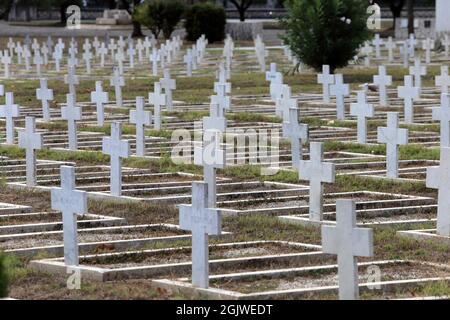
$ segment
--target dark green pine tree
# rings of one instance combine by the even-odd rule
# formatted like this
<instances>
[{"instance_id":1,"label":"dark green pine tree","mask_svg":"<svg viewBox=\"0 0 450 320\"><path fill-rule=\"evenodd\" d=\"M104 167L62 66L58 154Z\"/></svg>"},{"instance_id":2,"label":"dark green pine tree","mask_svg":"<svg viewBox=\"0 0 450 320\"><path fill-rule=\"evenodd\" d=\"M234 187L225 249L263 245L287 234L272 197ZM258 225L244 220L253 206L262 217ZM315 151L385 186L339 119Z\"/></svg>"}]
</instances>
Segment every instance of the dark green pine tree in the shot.
<instances>
[{"instance_id":1,"label":"dark green pine tree","mask_svg":"<svg viewBox=\"0 0 450 320\"><path fill-rule=\"evenodd\" d=\"M371 39L374 34L366 27L369 16L367 12L368 5L367 1L355 0L287 0L285 4L288 12L287 18L281 20L287 31L283 39L300 61L317 71L321 70L323 64L328 64L333 72L337 68L345 67L348 63L357 53L360 46L367 40Z\"/></svg>"}]
</instances>

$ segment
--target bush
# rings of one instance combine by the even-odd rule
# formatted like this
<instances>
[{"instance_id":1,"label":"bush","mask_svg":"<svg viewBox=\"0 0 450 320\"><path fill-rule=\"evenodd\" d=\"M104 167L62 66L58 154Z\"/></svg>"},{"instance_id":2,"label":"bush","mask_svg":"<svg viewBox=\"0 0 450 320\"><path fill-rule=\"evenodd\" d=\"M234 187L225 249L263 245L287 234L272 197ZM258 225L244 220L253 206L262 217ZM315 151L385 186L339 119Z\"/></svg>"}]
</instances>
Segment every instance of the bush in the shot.
<instances>
[{"instance_id":1,"label":"bush","mask_svg":"<svg viewBox=\"0 0 450 320\"><path fill-rule=\"evenodd\" d=\"M179 0L147 0L136 8L134 15L134 19L149 29L157 38L162 31L165 38L170 38L171 35L180 21L185 10L185 4Z\"/></svg>"},{"instance_id":2,"label":"bush","mask_svg":"<svg viewBox=\"0 0 450 320\"><path fill-rule=\"evenodd\" d=\"M185 22L185 26L187 34L187 39L190 41L196 41L203 33L210 43L223 40L225 36L226 14L224 9L209 3L199 3L190 7L185 14L186 21Z\"/></svg>"},{"instance_id":3,"label":"bush","mask_svg":"<svg viewBox=\"0 0 450 320\"><path fill-rule=\"evenodd\" d=\"M321 70L323 64L329 64L332 71L345 66L356 55L361 44L370 39L372 34L367 27L367 20L369 16L366 12L368 5L367 1L355 0L289 0L284 2L287 8L288 16L281 21L286 29L286 34L283 39L300 61L313 68L317 71Z\"/></svg>"},{"instance_id":4,"label":"bush","mask_svg":"<svg viewBox=\"0 0 450 320\"><path fill-rule=\"evenodd\" d=\"M8 289L8 279L6 267L6 256L2 253L0 251L0 298L3 298L7 296L8 292L7 287Z\"/></svg>"}]
</instances>

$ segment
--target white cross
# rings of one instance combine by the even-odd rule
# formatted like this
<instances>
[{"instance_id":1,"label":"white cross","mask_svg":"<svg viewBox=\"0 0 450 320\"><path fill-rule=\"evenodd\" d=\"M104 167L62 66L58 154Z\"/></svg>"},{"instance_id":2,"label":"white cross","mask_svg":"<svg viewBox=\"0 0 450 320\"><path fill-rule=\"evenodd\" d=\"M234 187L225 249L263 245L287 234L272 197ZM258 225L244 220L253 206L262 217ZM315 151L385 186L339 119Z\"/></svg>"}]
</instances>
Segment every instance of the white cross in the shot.
<instances>
[{"instance_id":1,"label":"white cross","mask_svg":"<svg viewBox=\"0 0 450 320\"><path fill-rule=\"evenodd\" d=\"M28 47L26 46L25 45L23 52L23 56L25 60L25 63L26 71L29 71L30 69L30 63L31 53Z\"/></svg>"},{"instance_id":2,"label":"white cross","mask_svg":"<svg viewBox=\"0 0 450 320\"><path fill-rule=\"evenodd\" d=\"M63 52L62 54L62 49L57 45L55 48L52 56L55 61L55 68L57 72L60 72L60 62L62 58Z\"/></svg>"},{"instance_id":3,"label":"white cross","mask_svg":"<svg viewBox=\"0 0 450 320\"><path fill-rule=\"evenodd\" d=\"M108 53L108 50L104 43L102 41L100 48L98 50L98 54L100 57L100 64L101 68L104 68L105 64L105 57Z\"/></svg>"},{"instance_id":4,"label":"white cross","mask_svg":"<svg viewBox=\"0 0 450 320\"><path fill-rule=\"evenodd\" d=\"M111 123L111 137L103 137L102 146L102 152L105 154L110 155L110 193L114 196L121 197L122 187L122 174L121 159L130 157L130 146L128 140L122 140L122 130L121 123Z\"/></svg>"},{"instance_id":5,"label":"white cross","mask_svg":"<svg viewBox=\"0 0 450 320\"><path fill-rule=\"evenodd\" d=\"M136 156L145 156L145 133L144 126L150 126L152 122L152 116L150 111L144 111L144 97L136 97L136 110L130 110L130 123L136 124Z\"/></svg>"},{"instance_id":6,"label":"white cross","mask_svg":"<svg viewBox=\"0 0 450 320\"><path fill-rule=\"evenodd\" d=\"M39 50L35 50L34 53L34 57L33 62L36 66L36 71L39 78L41 75L41 67L43 63L43 60Z\"/></svg>"},{"instance_id":7,"label":"white cross","mask_svg":"<svg viewBox=\"0 0 450 320\"><path fill-rule=\"evenodd\" d=\"M418 87L420 93L422 86L422 81L421 76L425 76L427 74L427 70L426 66L421 66L420 58L417 58L416 57L414 66L410 67L409 70L410 75L414 75L414 79L415 87Z\"/></svg>"},{"instance_id":8,"label":"white cross","mask_svg":"<svg viewBox=\"0 0 450 320\"><path fill-rule=\"evenodd\" d=\"M300 124L298 121L299 114L299 110L296 106L295 108L289 108L288 110L289 122L284 121L282 129L283 129L283 137L289 139L291 143L292 165L293 168L299 171L300 165L300 161L302 158L302 143L307 141L309 137L309 126L306 124Z\"/></svg>"},{"instance_id":9,"label":"white cross","mask_svg":"<svg viewBox=\"0 0 450 320\"><path fill-rule=\"evenodd\" d=\"M344 84L343 78L343 74L336 74L334 77L335 83L330 85L330 95L336 97L336 101L337 119L340 120L345 120L345 97L349 96L350 92L350 88L349 84Z\"/></svg>"},{"instance_id":10,"label":"white cross","mask_svg":"<svg viewBox=\"0 0 450 320\"><path fill-rule=\"evenodd\" d=\"M443 40L442 38L441 42L444 47L444 50L445 58L448 58L449 56L450 39L449 35L447 34L445 34Z\"/></svg>"},{"instance_id":11,"label":"white cross","mask_svg":"<svg viewBox=\"0 0 450 320\"><path fill-rule=\"evenodd\" d=\"M417 45L418 41L415 39L414 34L410 34L408 42L409 52L410 57L413 58L415 55L415 46Z\"/></svg>"},{"instance_id":12,"label":"white cross","mask_svg":"<svg viewBox=\"0 0 450 320\"><path fill-rule=\"evenodd\" d=\"M51 120L49 104L48 102L53 100L54 99L53 90L48 88L47 81L47 79L40 79L40 88L36 89L36 96L37 100L41 100L42 109L43 115L43 119L45 122L49 122Z\"/></svg>"},{"instance_id":13,"label":"white cross","mask_svg":"<svg viewBox=\"0 0 450 320\"><path fill-rule=\"evenodd\" d=\"M388 40L385 45L388 51L388 60L391 64L393 62L394 58L394 52L393 52L396 48L396 44L393 40L392 37L389 37Z\"/></svg>"},{"instance_id":14,"label":"white cross","mask_svg":"<svg viewBox=\"0 0 450 320\"><path fill-rule=\"evenodd\" d=\"M92 92L91 93L91 103L95 103L96 104L97 124L99 126L103 126L104 124L104 109L103 104L108 103L109 101L109 96L108 92L104 92L102 88L102 82L100 81L96 81L96 91Z\"/></svg>"},{"instance_id":15,"label":"white cross","mask_svg":"<svg viewBox=\"0 0 450 320\"><path fill-rule=\"evenodd\" d=\"M284 85L283 82L283 76L281 73L277 73L274 79L271 81L270 86L270 92L271 100L275 102L277 101L277 99L281 98L281 93Z\"/></svg>"},{"instance_id":16,"label":"white cross","mask_svg":"<svg viewBox=\"0 0 450 320\"><path fill-rule=\"evenodd\" d=\"M373 51L373 49L371 45L367 42L366 42L364 46L361 50L361 53L365 55L364 56L365 66L368 67L370 66L370 56Z\"/></svg>"},{"instance_id":17,"label":"white cross","mask_svg":"<svg viewBox=\"0 0 450 320\"><path fill-rule=\"evenodd\" d=\"M150 57L150 61L152 62L152 74L153 76L157 76L158 72L158 61L160 61L160 56L158 50L155 48L153 48L152 51L152 53Z\"/></svg>"},{"instance_id":18,"label":"white cross","mask_svg":"<svg viewBox=\"0 0 450 320\"><path fill-rule=\"evenodd\" d=\"M323 65L322 70L322 74L318 74L317 77L317 83L322 84L323 90L323 102L326 103L330 103L330 92L329 94L330 85L334 83L334 75L330 74L330 69L329 65Z\"/></svg>"},{"instance_id":19,"label":"white cross","mask_svg":"<svg viewBox=\"0 0 450 320\"><path fill-rule=\"evenodd\" d=\"M426 187L431 188L438 189L438 201L437 224L437 230L435 234L446 237L450 237L450 184L449 186L450 178L450 148L446 147L440 149L440 167L431 167L427 168Z\"/></svg>"},{"instance_id":20,"label":"white cross","mask_svg":"<svg viewBox=\"0 0 450 320\"><path fill-rule=\"evenodd\" d=\"M193 60L192 49L188 49L186 54L184 57L183 62L186 63L186 72L188 77L192 77L193 64Z\"/></svg>"},{"instance_id":21,"label":"white cross","mask_svg":"<svg viewBox=\"0 0 450 320\"><path fill-rule=\"evenodd\" d=\"M134 60L135 50L131 41L130 43L127 51L129 59L130 68L134 68Z\"/></svg>"},{"instance_id":22,"label":"white cross","mask_svg":"<svg viewBox=\"0 0 450 320\"><path fill-rule=\"evenodd\" d=\"M0 96L4 96L4 85L0 84Z\"/></svg>"},{"instance_id":23,"label":"white cross","mask_svg":"<svg viewBox=\"0 0 450 320\"><path fill-rule=\"evenodd\" d=\"M323 146L321 142L310 142L310 161L301 160L299 167L299 179L310 181L309 206L309 216L311 221L322 221L323 215L323 187L322 182L330 183L334 183L335 179L335 165L331 163L323 163Z\"/></svg>"},{"instance_id":24,"label":"white cross","mask_svg":"<svg viewBox=\"0 0 450 320\"><path fill-rule=\"evenodd\" d=\"M77 221L76 214L83 215L87 212L87 195L85 191L81 191L75 190L75 168L71 166L61 166L61 188L53 187L51 190L51 205L53 210L62 211L63 223L64 255L64 261L67 266L77 266L79 262L78 240L77 233Z\"/></svg>"},{"instance_id":25,"label":"white cross","mask_svg":"<svg viewBox=\"0 0 450 320\"><path fill-rule=\"evenodd\" d=\"M215 95L211 96L211 103L219 106L220 114L221 117L225 114L226 110L229 110L231 105L231 100L229 96L226 96L225 91L223 87L220 87L217 95Z\"/></svg>"},{"instance_id":26,"label":"white cross","mask_svg":"<svg viewBox=\"0 0 450 320\"><path fill-rule=\"evenodd\" d=\"M115 52L117 49L117 44L116 46L115 41L114 39L110 39L110 43L108 45L108 49L112 52L110 53L111 57L111 60L114 61L115 61Z\"/></svg>"},{"instance_id":27,"label":"white cross","mask_svg":"<svg viewBox=\"0 0 450 320\"><path fill-rule=\"evenodd\" d=\"M441 87L441 93L449 93L449 91L448 89L450 85L450 79L448 66L441 66L441 74L435 77L435 84L437 87Z\"/></svg>"},{"instance_id":28,"label":"white cross","mask_svg":"<svg viewBox=\"0 0 450 320\"><path fill-rule=\"evenodd\" d=\"M87 74L91 74L91 60L93 56L91 52L88 50L89 51L84 51L83 56L82 56L84 61L85 61L86 66L86 70Z\"/></svg>"},{"instance_id":29,"label":"white cross","mask_svg":"<svg viewBox=\"0 0 450 320\"><path fill-rule=\"evenodd\" d=\"M5 99L5 105L0 106L0 117L6 118L6 144L14 144L15 137L14 128L14 118L20 117L20 107L16 104L14 104L14 96L12 92L7 92Z\"/></svg>"},{"instance_id":30,"label":"white cross","mask_svg":"<svg viewBox=\"0 0 450 320\"><path fill-rule=\"evenodd\" d=\"M375 38L372 42L375 47L376 57L376 58L380 58L381 56L380 50L380 46L383 45L384 41L381 39L379 34L377 34L376 33Z\"/></svg>"},{"instance_id":31,"label":"white cross","mask_svg":"<svg viewBox=\"0 0 450 320\"><path fill-rule=\"evenodd\" d=\"M271 82L275 79L277 72L277 64L275 63L271 63L270 66L270 71L267 71L266 74L266 81L270 81Z\"/></svg>"},{"instance_id":32,"label":"white cross","mask_svg":"<svg viewBox=\"0 0 450 320\"><path fill-rule=\"evenodd\" d=\"M403 46L400 51L403 53L403 66L404 68L408 68L409 64L409 59L408 44L406 40L404 43L403 41Z\"/></svg>"},{"instance_id":33,"label":"white cross","mask_svg":"<svg viewBox=\"0 0 450 320\"><path fill-rule=\"evenodd\" d=\"M16 47L14 42L10 36L7 44L7 48L9 49L9 54L12 58L14 51L15 47Z\"/></svg>"},{"instance_id":34,"label":"white cross","mask_svg":"<svg viewBox=\"0 0 450 320\"><path fill-rule=\"evenodd\" d=\"M436 121L440 121L440 144L441 148L444 147L450 147L450 94L441 93L441 106L432 108L432 119Z\"/></svg>"},{"instance_id":35,"label":"white cross","mask_svg":"<svg viewBox=\"0 0 450 320\"><path fill-rule=\"evenodd\" d=\"M36 129L35 118L27 116L25 120L25 130L19 132L19 147L26 149L26 180L27 186L31 187L36 186L36 159L35 150L42 148L43 140L41 133L35 133Z\"/></svg>"},{"instance_id":36,"label":"white cross","mask_svg":"<svg viewBox=\"0 0 450 320\"><path fill-rule=\"evenodd\" d=\"M12 61L10 56L9 55L7 50L5 50L4 54L1 58L1 63L3 64L4 68L4 76L7 80L10 76L10 70L9 65L10 65Z\"/></svg>"},{"instance_id":37,"label":"white cross","mask_svg":"<svg viewBox=\"0 0 450 320\"><path fill-rule=\"evenodd\" d=\"M429 38L426 38L426 40L423 40L422 45L423 50L425 50L426 54L426 62L427 64L431 63L431 50L435 48L435 41Z\"/></svg>"},{"instance_id":38,"label":"white cross","mask_svg":"<svg viewBox=\"0 0 450 320\"><path fill-rule=\"evenodd\" d=\"M374 108L372 104L367 103L366 95L366 91L357 91L357 103L351 103L350 110L350 114L357 117L357 139L358 143L363 144L367 143L367 118L374 117Z\"/></svg>"},{"instance_id":39,"label":"white cross","mask_svg":"<svg viewBox=\"0 0 450 320\"><path fill-rule=\"evenodd\" d=\"M122 88L125 84L124 78L120 74L119 68L115 67L113 76L110 79L110 85L115 87L115 93L116 103L117 107L122 107L123 105L122 92Z\"/></svg>"},{"instance_id":40,"label":"white cross","mask_svg":"<svg viewBox=\"0 0 450 320\"><path fill-rule=\"evenodd\" d=\"M162 89L164 89L164 92L166 96L167 104L167 109L169 112L173 111L173 105L172 90L176 90L176 81L170 78L170 70L166 68L163 73L163 78L160 78L159 82L160 81Z\"/></svg>"},{"instance_id":41,"label":"white cross","mask_svg":"<svg viewBox=\"0 0 450 320\"><path fill-rule=\"evenodd\" d=\"M373 246L373 230L368 228L356 228L356 203L352 200L340 199L336 201L336 226L331 226L323 225L321 230L322 242L322 252L328 254L336 254L338 262L339 299L344 300L357 300L359 297L357 256L372 257L374 253Z\"/></svg>"},{"instance_id":42,"label":"white cross","mask_svg":"<svg viewBox=\"0 0 450 320\"><path fill-rule=\"evenodd\" d=\"M398 178L398 145L406 145L408 142L408 129L398 129L398 112L387 112L387 127L378 127L378 131L377 138L378 143L386 143L386 154L387 164L386 162L387 176L389 178Z\"/></svg>"},{"instance_id":43,"label":"white cross","mask_svg":"<svg viewBox=\"0 0 450 320\"><path fill-rule=\"evenodd\" d=\"M208 194L207 185L201 182L192 182L192 198L191 205L179 205L179 221L180 229L192 232L192 285L202 288L208 288L209 284L209 256L208 235L221 235L221 211L213 208L208 208L207 203Z\"/></svg>"},{"instance_id":44,"label":"white cross","mask_svg":"<svg viewBox=\"0 0 450 320\"><path fill-rule=\"evenodd\" d=\"M412 76L404 76L404 86L398 86L398 97L405 99L404 100L404 114L405 114L404 118L406 123L410 124L414 122L414 100L419 99L420 95L420 91L418 87L413 87L413 81Z\"/></svg>"},{"instance_id":45,"label":"white cross","mask_svg":"<svg viewBox=\"0 0 450 320\"><path fill-rule=\"evenodd\" d=\"M69 87L69 92L73 97L76 101L76 85L80 84L79 83L79 79L77 75L76 74L75 67L71 66L73 67L69 67L67 76L66 74L64 78L65 85L66 83Z\"/></svg>"},{"instance_id":46,"label":"white cross","mask_svg":"<svg viewBox=\"0 0 450 320\"><path fill-rule=\"evenodd\" d=\"M68 121L68 139L69 149L74 151L77 150L77 134L76 121L82 120L82 112L81 107L77 107L74 96L71 94L66 94L67 103L65 107L61 107L61 118Z\"/></svg>"},{"instance_id":47,"label":"white cross","mask_svg":"<svg viewBox=\"0 0 450 320\"><path fill-rule=\"evenodd\" d=\"M41 49L41 52L43 56L44 61L44 65L47 66L48 64L48 56L49 52L50 52L47 44L44 44Z\"/></svg>"},{"instance_id":48,"label":"white cross","mask_svg":"<svg viewBox=\"0 0 450 320\"><path fill-rule=\"evenodd\" d=\"M18 61L18 64L22 64L23 50L22 46L21 46L20 42L18 42L16 47L15 49Z\"/></svg>"},{"instance_id":49,"label":"white cross","mask_svg":"<svg viewBox=\"0 0 450 320\"><path fill-rule=\"evenodd\" d=\"M153 93L149 93L149 103L153 105L154 107L154 129L157 130L161 130L161 106L165 106L166 104L167 98L166 100L166 95L161 93L161 85L159 82L155 82L154 85L154 91Z\"/></svg>"},{"instance_id":50,"label":"white cross","mask_svg":"<svg viewBox=\"0 0 450 320\"><path fill-rule=\"evenodd\" d=\"M291 97L291 88L287 85L283 85L281 91L280 97L276 100L276 115L282 119L284 121L289 122L290 117L289 114L289 109L292 108L297 108L297 100L292 98Z\"/></svg>"},{"instance_id":51,"label":"white cross","mask_svg":"<svg viewBox=\"0 0 450 320\"><path fill-rule=\"evenodd\" d=\"M116 58L117 64L118 62L118 67L119 75L123 75L124 74L123 69L123 63L125 59L124 53L122 48L119 47L118 51L115 58Z\"/></svg>"},{"instance_id":52,"label":"white cross","mask_svg":"<svg viewBox=\"0 0 450 320\"><path fill-rule=\"evenodd\" d=\"M373 78L374 84L378 85L379 89L379 94L380 106L388 106L388 102L387 87L388 86L392 85L392 76L387 75L386 68L385 66L379 66L378 71L379 69L379 74L374 76Z\"/></svg>"},{"instance_id":53,"label":"white cross","mask_svg":"<svg viewBox=\"0 0 450 320\"><path fill-rule=\"evenodd\" d=\"M143 45L145 49L145 56L148 57L149 57L150 53L150 50L149 50L152 46L152 44L148 37L145 37L143 44Z\"/></svg>"}]
</instances>

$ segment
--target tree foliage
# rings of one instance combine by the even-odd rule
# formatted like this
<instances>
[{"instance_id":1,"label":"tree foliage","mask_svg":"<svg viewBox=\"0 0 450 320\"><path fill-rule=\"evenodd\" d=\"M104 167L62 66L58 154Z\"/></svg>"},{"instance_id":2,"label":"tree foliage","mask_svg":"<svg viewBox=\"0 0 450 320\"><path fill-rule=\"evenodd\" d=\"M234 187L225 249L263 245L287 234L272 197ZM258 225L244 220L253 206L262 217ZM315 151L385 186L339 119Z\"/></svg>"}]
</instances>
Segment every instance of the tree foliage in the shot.
<instances>
[{"instance_id":1,"label":"tree foliage","mask_svg":"<svg viewBox=\"0 0 450 320\"><path fill-rule=\"evenodd\" d=\"M241 21L245 21L246 16L246 12L253 3L254 0L229 0L236 8L239 14L240 20Z\"/></svg>"},{"instance_id":2,"label":"tree foliage","mask_svg":"<svg viewBox=\"0 0 450 320\"><path fill-rule=\"evenodd\" d=\"M6 264L6 256L2 253L0 251L0 298L3 298L7 296L8 292L8 278Z\"/></svg>"},{"instance_id":3,"label":"tree foliage","mask_svg":"<svg viewBox=\"0 0 450 320\"><path fill-rule=\"evenodd\" d=\"M162 31L165 38L169 38L180 21L185 10L185 6L184 3L178 0L147 0L136 9L134 15L134 19L138 21L149 29L157 38Z\"/></svg>"},{"instance_id":4,"label":"tree foliage","mask_svg":"<svg viewBox=\"0 0 450 320\"><path fill-rule=\"evenodd\" d=\"M226 14L223 8L210 3L198 3L189 7L186 13L185 26L187 33L187 39L191 41L196 41L203 33L210 43L223 40L225 36Z\"/></svg>"},{"instance_id":5,"label":"tree foliage","mask_svg":"<svg viewBox=\"0 0 450 320\"><path fill-rule=\"evenodd\" d=\"M367 12L367 2L358 0L287 0L285 4L289 15L281 21L286 29L286 34L283 39L300 61L318 71L327 63L333 71L337 68L344 67L357 53L360 46L372 37L372 33L367 28L367 20L369 16Z\"/></svg>"}]
</instances>

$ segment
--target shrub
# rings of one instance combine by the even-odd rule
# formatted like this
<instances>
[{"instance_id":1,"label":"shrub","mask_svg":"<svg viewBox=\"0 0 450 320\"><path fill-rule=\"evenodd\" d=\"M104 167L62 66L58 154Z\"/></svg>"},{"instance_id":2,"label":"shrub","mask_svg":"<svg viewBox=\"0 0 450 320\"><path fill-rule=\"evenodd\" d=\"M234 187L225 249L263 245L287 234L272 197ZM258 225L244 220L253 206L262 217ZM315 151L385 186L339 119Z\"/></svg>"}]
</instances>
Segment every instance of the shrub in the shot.
<instances>
[{"instance_id":1,"label":"shrub","mask_svg":"<svg viewBox=\"0 0 450 320\"><path fill-rule=\"evenodd\" d=\"M147 0L136 8L134 15L134 19L151 30L155 37L158 37L162 31L165 38L170 38L171 35L180 21L185 10L185 4L179 0Z\"/></svg>"},{"instance_id":2,"label":"shrub","mask_svg":"<svg viewBox=\"0 0 450 320\"><path fill-rule=\"evenodd\" d=\"M6 256L2 253L0 251L0 298L3 298L7 296L8 292L7 287L8 289L8 279L6 267Z\"/></svg>"},{"instance_id":3,"label":"shrub","mask_svg":"<svg viewBox=\"0 0 450 320\"><path fill-rule=\"evenodd\" d=\"M344 67L356 54L361 44L370 39L372 34L367 27L367 20L369 16L366 11L368 6L367 1L355 0L289 0L284 2L287 8L288 16L282 22L286 29L286 34L283 39L300 61L313 68L317 71L321 70L323 64L328 64L333 72L337 68Z\"/></svg>"},{"instance_id":4,"label":"shrub","mask_svg":"<svg viewBox=\"0 0 450 320\"><path fill-rule=\"evenodd\" d=\"M186 21L185 22L185 26L187 33L187 39L190 41L196 41L203 33L210 43L223 40L225 36L226 14L224 9L209 3L199 3L190 7L185 14Z\"/></svg>"}]
</instances>

